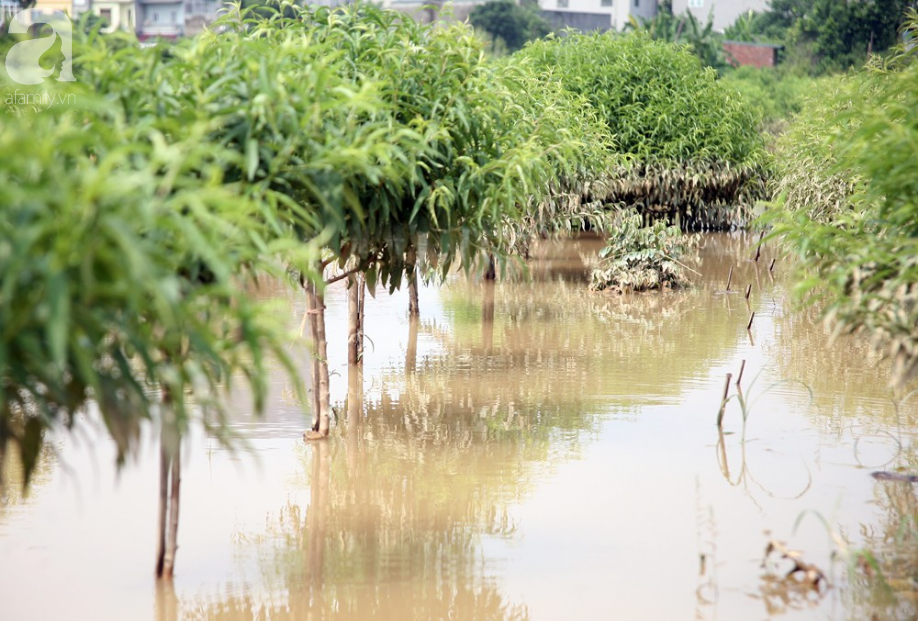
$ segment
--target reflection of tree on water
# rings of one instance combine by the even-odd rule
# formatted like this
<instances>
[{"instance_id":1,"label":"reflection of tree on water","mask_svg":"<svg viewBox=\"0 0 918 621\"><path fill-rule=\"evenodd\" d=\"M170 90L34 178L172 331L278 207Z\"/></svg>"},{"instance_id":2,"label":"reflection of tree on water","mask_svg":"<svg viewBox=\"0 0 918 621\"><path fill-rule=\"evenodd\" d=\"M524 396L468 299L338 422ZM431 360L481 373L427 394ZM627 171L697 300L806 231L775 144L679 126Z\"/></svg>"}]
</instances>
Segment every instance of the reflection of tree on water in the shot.
<instances>
[{"instance_id":1,"label":"reflection of tree on water","mask_svg":"<svg viewBox=\"0 0 918 621\"><path fill-rule=\"evenodd\" d=\"M24 492L23 487L23 474L22 463L16 446L11 444L6 451L0 452L0 483L0 523L2 523L12 507L28 503L31 495L46 484L50 479L55 463L54 446L46 443L40 450L31 476L28 490Z\"/></svg>"},{"instance_id":2,"label":"reflection of tree on water","mask_svg":"<svg viewBox=\"0 0 918 621\"><path fill-rule=\"evenodd\" d=\"M736 326L727 321L712 322L708 310L718 302L699 289L657 295L607 296L588 293L582 287L561 282L508 284L498 285L493 303L493 321L481 322L482 315L491 314L491 304L477 284L454 283L444 297L453 319L453 331L442 336L443 355L426 360L428 367L454 368L450 382L473 381L480 384L524 383L544 399L588 401L592 398L620 395L629 406L635 396L677 396L683 389L683 380L707 373L708 365L734 344L737 336Z\"/></svg>"},{"instance_id":3,"label":"reflection of tree on water","mask_svg":"<svg viewBox=\"0 0 918 621\"><path fill-rule=\"evenodd\" d=\"M251 537L264 579L274 594L284 593L282 605L263 602L255 593L183 602L183 610L204 607L209 618L237 618L261 606L269 607L271 618L422 618L465 619L526 618L526 610L505 603L479 547L482 536L512 537L515 526L508 504L526 489L532 458L546 455L547 438L538 442L489 437L488 424L468 402L425 392L426 380L412 374L398 383L384 382L382 398L361 406L359 374L354 374L340 435L307 447L306 459L310 496L308 508L291 503L270 519L266 534Z\"/></svg>"},{"instance_id":4,"label":"reflection of tree on water","mask_svg":"<svg viewBox=\"0 0 918 621\"><path fill-rule=\"evenodd\" d=\"M730 301L710 295L707 286L662 296L601 297L556 280L550 282L485 284L457 281L443 292L449 327L410 322L404 374L400 364L376 378L364 404L359 380L351 387L338 432L325 444L307 447L302 478L309 481L310 502L307 508L293 502L269 518L268 532L248 537L270 595L248 593L182 603L183 609L204 608L211 617L234 618L265 605L275 617L304 618L311 616L475 619L527 616L527 611L503 600L497 568L485 559L488 538L515 538L518 529L512 506L529 493L541 473L560 461L578 457L583 443L596 433L613 394L619 411L633 409L641 399L680 395L685 380L701 375L737 341L737 326L728 321L710 321ZM440 346L421 358L416 351L419 331ZM706 260L716 267L718 259L712 254Z\"/></svg>"},{"instance_id":5,"label":"reflection of tree on water","mask_svg":"<svg viewBox=\"0 0 918 621\"><path fill-rule=\"evenodd\" d=\"M797 312L789 312L776 318L776 338L774 344L763 345L781 360L780 370L783 377L802 383L812 389L815 407L810 411L816 425L839 433L854 423L863 423L875 429L882 428L893 422L895 396L888 387L888 375L884 366L876 362L867 342L854 336L841 336L830 344L830 331L819 318L818 312L814 308Z\"/></svg>"}]
</instances>

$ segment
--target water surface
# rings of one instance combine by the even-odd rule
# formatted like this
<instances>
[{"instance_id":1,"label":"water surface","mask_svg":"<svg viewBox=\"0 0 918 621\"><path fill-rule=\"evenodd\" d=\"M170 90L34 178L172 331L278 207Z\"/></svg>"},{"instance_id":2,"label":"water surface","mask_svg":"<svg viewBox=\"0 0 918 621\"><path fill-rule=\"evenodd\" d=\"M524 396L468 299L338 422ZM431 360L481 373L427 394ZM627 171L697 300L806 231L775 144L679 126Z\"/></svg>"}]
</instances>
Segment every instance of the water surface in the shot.
<instances>
[{"instance_id":1,"label":"water surface","mask_svg":"<svg viewBox=\"0 0 918 621\"><path fill-rule=\"evenodd\" d=\"M121 473L90 419L79 436L55 438L27 499L11 491L0 509L0 616L4 619L370 619L690 619L815 619L908 618L916 613L906 584L883 607L847 582L848 563L832 557L843 545L891 554L908 549L889 535L915 503L912 487L872 480L870 471L913 465L918 404L896 402L885 387L884 367L871 360L863 343L848 338L827 349L828 333L812 314L793 311L785 265L766 249L754 263L754 239L743 235L705 235L693 289L622 297L587 292L584 268L599 250L595 239L539 246L529 279L488 285L459 275L445 285L421 289L421 322L408 322L406 295L380 293L367 301L367 359L362 382L347 400L345 290L335 285L327 296L333 396L340 416L328 442L307 445L300 440L307 418L279 373L265 419L252 419L241 394L233 425L246 447L232 452L197 430L186 446L175 588L156 587L153 575L158 472L155 447L151 440ZM818 594L788 591L763 575L762 560L769 539L784 541L826 572L835 587ZM736 378L743 360L743 408L735 396L726 405L723 434L715 426L727 372ZM287 299L291 325L298 325L304 308L302 297L268 286L262 293ZM732 265L732 292L724 291ZM308 353L295 351L305 369Z\"/></svg>"}]
</instances>

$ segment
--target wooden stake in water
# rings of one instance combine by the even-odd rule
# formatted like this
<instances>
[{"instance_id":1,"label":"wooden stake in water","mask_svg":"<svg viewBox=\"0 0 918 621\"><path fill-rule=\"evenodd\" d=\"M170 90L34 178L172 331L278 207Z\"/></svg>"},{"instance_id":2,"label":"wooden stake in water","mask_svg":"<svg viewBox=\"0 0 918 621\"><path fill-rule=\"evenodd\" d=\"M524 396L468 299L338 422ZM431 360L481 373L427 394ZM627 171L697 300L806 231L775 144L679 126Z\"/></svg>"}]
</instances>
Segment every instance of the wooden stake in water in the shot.
<instances>
[{"instance_id":1,"label":"wooden stake in water","mask_svg":"<svg viewBox=\"0 0 918 621\"><path fill-rule=\"evenodd\" d=\"M745 295L745 299L747 299L748 300L750 295L752 286L751 283L747 285L747 287Z\"/></svg>"},{"instance_id":2,"label":"wooden stake in water","mask_svg":"<svg viewBox=\"0 0 918 621\"><path fill-rule=\"evenodd\" d=\"M730 382L732 377L732 373L727 373L726 378L723 398L717 419L717 427L720 428L722 427L722 422L725 411L726 402L728 397Z\"/></svg>"},{"instance_id":3,"label":"wooden stake in water","mask_svg":"<svg viewBox=\"0 0 918 621\"><path fill-rule=\"evenodd\" d=\"M736 382L736 386L739 388L741 384L741 381L743 374L746 360L744 358L741 362L741 366L739 372Z\"/></svg>"},{"instance_id":4,"label":"wooden stake in water","mask_svg":"<svg viewBox=\"0 0 918 621\"><path fill-rule=\"evenodd\" d=\"M776 260L777 259L773 258L770 264L769 269L770 273L773 270Z\"/></svg>"},{"instance_id":5,"label":"wooden stake in water","mask_svg":"<svg viewBox=\"0 0 918 621\"><path fill-rule=\"evenodd\" d=\"M747 324L747 331L750 331L752 326L755 315L755 311L752 311L751 315Z\"/></svg>"},{"instance_id":6,"label":"wooden stake in water","mask_svg":"<svg viewBox=\"0 0 918 621\"><path fill-rule=\"evenodd\" d=\"M763 230L760 234L759 240L754 258L755 263L759 260L761 251L762 241L764 237L765 233Z\"/></svg>"},{"instance_id":7,"label":"wooden stake in water","mask_svg":"<svg viewBox=\"0 0 918 621\"><path fill-rule=\"evenodd\" d=\"M729 292L730 290L732 280L733 268L732 264L729 271L727 283L725 291Z\"/></svg>"}]
</instances>

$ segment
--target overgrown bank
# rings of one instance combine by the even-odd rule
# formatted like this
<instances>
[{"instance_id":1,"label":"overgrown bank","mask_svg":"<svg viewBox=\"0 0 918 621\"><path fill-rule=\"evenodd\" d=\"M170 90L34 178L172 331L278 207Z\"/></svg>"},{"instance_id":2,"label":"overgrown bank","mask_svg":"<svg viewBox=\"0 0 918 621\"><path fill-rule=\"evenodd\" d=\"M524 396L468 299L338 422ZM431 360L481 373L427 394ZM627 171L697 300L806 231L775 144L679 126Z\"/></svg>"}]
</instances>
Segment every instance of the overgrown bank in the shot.
<instances>
[{"instance_id":1,"label":"overgrown bank","mask_svg":"<svg viewBox=\"0 0 918 621\"><path fill-rule=\"evenodd\" d=\"M904 49L889 61L875 60L859 73L837 78L831 89L810 100L781 141L775 159L777 172L774 189L779 201L767 218L790 250L800 258L799 295L819 307L838 333L853 332L867 335L876 351L892 359L892 383L900 387L918 374L918 174L914 144L918 143L918 67L911 52ZM911 10L909 28L913 33L918 15Z\"/></svg>"}]
</instances>

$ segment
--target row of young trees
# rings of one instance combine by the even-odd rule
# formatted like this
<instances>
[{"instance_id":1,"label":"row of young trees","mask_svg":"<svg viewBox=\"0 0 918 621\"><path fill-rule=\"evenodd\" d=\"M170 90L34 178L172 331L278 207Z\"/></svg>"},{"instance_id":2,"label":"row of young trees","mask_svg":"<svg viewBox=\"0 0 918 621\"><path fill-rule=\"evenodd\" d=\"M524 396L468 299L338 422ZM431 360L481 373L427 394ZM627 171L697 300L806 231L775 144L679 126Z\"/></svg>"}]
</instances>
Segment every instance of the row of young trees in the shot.
<instances>
[{"instance_id":1,"label":"row of young trees","mask_svg":"<svg viewBox=\"0 0 918 621\"><path fill-rule=\"evenodd\" d=\"M84 412L97 410L117 445L120 462L136 448L141 421L154 420L161 428L160 527L157 574L172 576L179 508L181 437L196 420L225 438L221 398L236 377L251 385L255 412L262 408L270 359L277 359L293 374L284 347L290 341L273 314L244 295L244 281L288 269L306 289L315 354L312 438L328 435L329 413L323 287L336 280L360 274L370 286L398 287L405 277L415 278L418 248L441 275L457 264L472 270L483 256L503 256L516 235L561 211L521 218L534 205L562 211L569 203L544 199L601 174L607 159L606 136L589 107L527 66L486 64L480 43L467 27L429 28L372 6L356 5L338 10L285 7L283 11L236 12L224 17L213 31L170 47L143 48L95 34L75 43L74 83L52 89L76 104L36 110L9 102L0 120L4 215L0 228L0 447L15 446L28 481L47 431L78 426Z\"/></svg>"},{"instance_id":2,"label":"row of young trees","mask_svg":"<svg viewBox=\"0 0 918 621\"><path fill-rule=\"evenodd\" d=\"M285 6L230 11L208 33L167 46L141 47L121 37L76 33L73 67L76 82L58 84L48 92L73 103L48 107L8 101L0 120L3 220L0 224L0 451L13 444L29 478L47 432L78 425L86 411L98 411L124 459L135 449L144 420L159 425L161 441L160 520L157 574L169 577L173 571L179 510L181 438L196 421L225 438L222 398L235 380L250 384L256 413L263 407L271 359L281 362L301 396L307 397L284 348L290 342L275 313L245 295L245 286L263 276L284 277L305 289L313 355L310 440L328 436L330 406L323 292L327 285L347 278L350 293L349 362L359 366L364 288L416 286L421 261L432 278L501 264L535 234L614 225L614 208L660 209L696 219L759 191L763 148L746 108L686 51L639 36L570 36L546 41L502 62L487 62L482 44L467 25L427 26L363 3L335 9Z\"/></svg>"}]
</instances>

